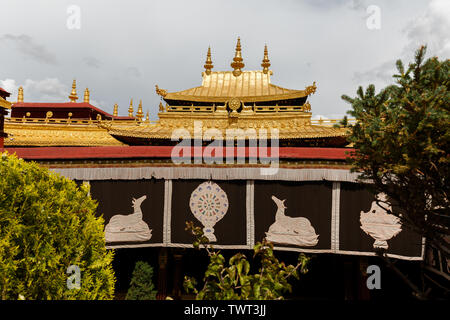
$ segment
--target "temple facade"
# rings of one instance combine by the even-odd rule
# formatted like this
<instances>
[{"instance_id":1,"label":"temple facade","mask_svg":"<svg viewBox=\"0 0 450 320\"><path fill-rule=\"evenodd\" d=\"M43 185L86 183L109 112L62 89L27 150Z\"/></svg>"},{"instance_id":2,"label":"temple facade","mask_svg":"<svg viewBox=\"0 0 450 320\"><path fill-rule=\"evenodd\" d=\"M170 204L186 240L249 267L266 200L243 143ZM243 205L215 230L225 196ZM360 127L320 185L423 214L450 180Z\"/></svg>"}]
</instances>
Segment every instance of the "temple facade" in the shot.
<instances>
[{"instance_id":1,"label":"temple facade","mask_svg":"<svg viewBox=\"0 0 450 320\"><path fill-rule=\"evenodd\" d=\"M185 229L186 221L192 221L201 228L216 248L227 250L251 250L255 243L265 238L272 242L279 253L301 252L322 255L323 259L331 259L337 264L345 262L342 268L349 277L355 277L350 290L353 297L368 297L363 276L369 259L381 248L392 258L420 263L424 256L424 239L401 226L399 221L388 215L375 203L384 196L370 193L345 161L352 151L346 139L347 128L313 123L308 97L317 91L315 82L301 90L288 89L272 84L268 48L264 48L261 70L245 71L239 38L230 71L214 71L210 48L208 52L200 86L176 92L169 92L156 86L156 92L160 97L158 120L152 122L144 116L141 102L136 113L131 102L127 116L118 116L117 106L111 115L91 105L87 88L83 103L77 103L76 84L69 96L70 102L58 103L27 103L23 101L23 90L19 90L18 101L11 106L11 116L5 124L7 150L25 159L35 161L81 184L89 184L92 197L99 201L98 212L105 220L105 241L107 247L117 249L120 268L131 268L124 265L133 256L143 256L137 252L153 252L157 257L160 299L169 293L179 298L183 272L192 267L192 237ZM168 280L172 271L176 279Z\"/></svg>"}]
</instances>

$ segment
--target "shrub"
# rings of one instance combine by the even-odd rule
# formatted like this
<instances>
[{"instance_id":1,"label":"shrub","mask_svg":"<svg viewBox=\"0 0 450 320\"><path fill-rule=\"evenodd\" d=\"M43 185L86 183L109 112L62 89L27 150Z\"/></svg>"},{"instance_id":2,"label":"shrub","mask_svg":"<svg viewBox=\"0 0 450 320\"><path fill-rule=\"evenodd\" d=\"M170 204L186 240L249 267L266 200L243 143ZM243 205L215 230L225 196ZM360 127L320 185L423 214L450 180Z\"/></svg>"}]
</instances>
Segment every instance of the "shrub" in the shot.
<instances>
[{"instance_id":1,"label":"shrub","mask_svg":"<svg viewBox=\"0 0 450 320\"><path fill-rule=\"evenodd\" d=\"M94 216L97 204L89 195L89 186L78 187L75 182L51 172L35 163L26 161L2 152L0 161L0 299L109 299L113 297L115 280L112 266L113 252L106 251L103 228L103 218ZM71 265L77 266L81 272L80 287L70 289L68 285L71 275L66 272Z\"/></svg>"},{"instance_id":2,"label":"shrub","mask_svg":"<svg viewBox=\"0 0 450 320\"><path fill-rule=\"evenodd\" d=\"M130 284L130 287L127 293L126 300L155 300L157 291L155 290L154 285L152 280L153 276L153 268L147 263L142 261L138 261L135 266Z\"/></svg>"}]
</instances>

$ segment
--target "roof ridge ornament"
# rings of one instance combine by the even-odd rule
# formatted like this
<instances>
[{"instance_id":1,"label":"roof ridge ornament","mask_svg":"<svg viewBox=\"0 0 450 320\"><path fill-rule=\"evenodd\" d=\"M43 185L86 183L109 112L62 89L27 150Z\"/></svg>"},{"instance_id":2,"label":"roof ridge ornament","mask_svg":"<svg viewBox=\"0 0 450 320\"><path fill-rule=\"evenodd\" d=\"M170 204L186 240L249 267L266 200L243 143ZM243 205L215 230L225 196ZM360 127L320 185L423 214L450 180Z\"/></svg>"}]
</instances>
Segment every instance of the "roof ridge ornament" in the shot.
<instances>
[{"instance_id":1,"label":"roof ridge ornament","mask_svg":"<svg viewBox=\"0 0 450 320\"><path fill-rule=\"evenodd\" d=\"M211 74L211 69L214 67L212 63L211 56L211 51L210 47L208 47L207 56L204 67L205 68L205 72L208 76L209 75Z\"/></svg>"},{"instance_id":2,"label":"roof ridge ornament","mask_svg":"<svg viewBox=\"0 0 450 320\"><path fill-rule=\"evenodd\" d=\"M71 94L68 96L71 101L75 103L78 98L76 91L76 80L74 79L73 81Z\"/></svg>"},{"instance_id":3,"label":"roof ridge ornament","mask_svg":"<svg viewBox=\"0 0 450 320\"><path fill-rule=\"evenodd\" d=\"M84 103L89 103L90 97L89 89L87 88L86 87L84 94Z\"/></svg>"},{"instance_id":4,"label":"roof ridge ornament","mask_svg":"<svg viewBox=\"0 0 450 320\"><path fill-rule=\"evenodd\" d=\"M131 99L129 109L128 108L129 117L133 117L133 99Z\"/></svg>"},{"instance_id":5,"label":"roof ridge ornament","mask_svg":"<svg viewBox=\"0 0 450 320\"><path fill-rule=\"evenodd\" d=\"M21 85L18 89L18 95L17 102L24 102L23 88Z\"/></svg>"},{"instance_id":6,"label":"roof ridge ornament","mask_svg":"<svg viewBox=\"0 0 450 320\"><path fill-rule=\"evenodd\" d=\"M268 53L267 44L265 44L264 51L264 57L262 61L261 67L263 67L263 73L265 74L269 73L269 67L271 66L270 61L268 57Z\"/></svg>"},{"instance_id":7,"label":"roof ridge ornament","mask_svg":"<svg viewBox=\"0 0 450 320\"><path fill-rule=\"evenodd\" d=\"M316 91L316 82L314 81L312 86L308 86L305 88L305 92L307 95L314 94Z\"/></svg>"},{"instance_id":8,"label":"roof ridge ornament","mask_svg":"<svg viewBox=\"0 0 450 320\"><path fill-rule=\"evenodd\" d=\"M157 94L163 97L165 97L167 95L167 91L159 88L158 85L155 85L156 91Z\"/></svg>"},{"instance_id":9,"label":"roof ridge ornament","mask_svg":"<svg viewBox=\"0 0 450 320\"><path fill-rule=\"evenodd\" d=\"M233 69L233 75L237 77L238 76L242 74L242 70L241 70L245 65L243 62L241 51L240 37L238 37L236 46L235 57L233 58L233 62L230 64Z\"/></svg>"},{"instance_id":10,"label":"roof ridge ornament","mask_svg":"<svg viewBox=\"0 0 450 320\"><path fill-rule=\"evenodd\" d=\"M144 115L142 107L142 100L140 100L138 107L138 111L137 111L136 116L140 122L141 120L142 122L142 118L144 117Z\"/></svg>"},{"instance_id":11,"label":"roof ridge ornament","mask_svg":"<svg viewBox=\"0 0 450 320\"><path fill-rule=\"evenodd\" d=\"M113 112L113 116L118 116L118 104L116 103L115 102Z\"/></svg>"}]
</instances>

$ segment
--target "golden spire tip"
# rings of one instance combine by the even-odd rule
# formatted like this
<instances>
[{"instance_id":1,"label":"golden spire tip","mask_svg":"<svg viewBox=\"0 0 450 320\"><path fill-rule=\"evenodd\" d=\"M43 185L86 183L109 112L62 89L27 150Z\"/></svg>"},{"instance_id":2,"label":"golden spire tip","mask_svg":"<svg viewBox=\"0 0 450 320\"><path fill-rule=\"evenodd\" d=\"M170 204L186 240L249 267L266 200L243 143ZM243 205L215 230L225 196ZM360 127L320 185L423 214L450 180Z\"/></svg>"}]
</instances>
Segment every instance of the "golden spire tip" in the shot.
<instances>
[{"instance_id":1,"label":"golden spire tip","mask_svg":"<svg viewBox=\"0 0 450 320\"><path fill-rule=\"evenodd\" d=\"M70 98L71 102L76 102L76 101L78 98L76 91L76 81L74 78L72 85L72 90L70 95L69 96L69 100Z\"/></svg>"},{"instance_id":2,"label":"golden spire tip","mask_svg":"<svg viewBox=\"0 0 450 320\"><path fill-rule=\"evenodd\" d=\"M231 66L234 70L233 69L233 74L234 76L238 76L242 73L241 69L246 65L243 62L241 51L240 37L238 37L235 52L235 56L233 59L233 63L232 61Z\"/></svg>"},{"instance_id":3,"label":"golden spire tip","mask_svg":"<svg viewBox=\"0 0 450 320\"><path fill-rule=\"evenodd\" d=\"M90 97L89 89L87 88L86 87L84 94L84 101L85 103L89 103Z\"/></svg>"},{"instance_id":4,"label":"golden spire tip","mask_svg":"<svg viewBox=\"0 0 450 320\"><path fill-rule=\"evenodd\" d=\"M133 99L130 100L130 105L128 111L128 113L129 117L133 117Z\"/></svg>"},{"instance_id":5,"label":"golden spire tip","mask_svg":"<svg viewBox=\"0 0 450 320\"><path fill-rule=\"evenodd\" d=\"M208 47L207 56L204 67L205 69L205 73L208 75L212 74L211 73L211 69L214 67L212 63L211 56L211 51L210 46Z\"/></svg>"},{"instance_id":6,"label":"golden spire tip","mask_svg":"<svg viewBox=\"0 0 450 320\"><path fill-rule=\"evenodd\" d=\"M17 102L24 102L23 89L23 88L21 85L18 89L18 95Z\"/></svg>"},{"instance_id":7,"label":"golden spire tip","mask_svg":"<svg viewBox=\"0 0 450 320\"><path fill-rule=\"evenodd\" d=\"M271 64L270 65L270 61L268 57L268 53L267 44L265 44L264 51L264 58L263 58L261 66L263 67L263 73L266 74L269 72L269 68Z\"/></svg>"}]
</instances>

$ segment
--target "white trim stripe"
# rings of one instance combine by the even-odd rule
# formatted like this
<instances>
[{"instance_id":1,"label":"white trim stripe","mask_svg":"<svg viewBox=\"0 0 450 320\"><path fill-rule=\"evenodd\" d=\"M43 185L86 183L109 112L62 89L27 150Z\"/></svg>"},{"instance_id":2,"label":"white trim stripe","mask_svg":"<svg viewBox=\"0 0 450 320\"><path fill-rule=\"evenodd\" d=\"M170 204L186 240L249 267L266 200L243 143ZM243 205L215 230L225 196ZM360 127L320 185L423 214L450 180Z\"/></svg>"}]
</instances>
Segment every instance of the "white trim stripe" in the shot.
<instances>
[{"instance_id":1,"label":"white trim stripe","mask_svg":"<svg viewBox=\"0 0 450 320\"><path fill-rule=\"evenodd\" d=\"M277 169L275 174L262 174L262 168L256 168L252 167L248 168L237 168L229 167L225 168L205 167L158 167L151 166L147 167L130 167L126 168L120 167L84 168L51 168L50 170L71 179L82 180L107 180L111 179L116 180L163 179L194 179L217 180L267 180L290 181L323 181L321 180L356 182L359 175L347 169L324 169L302 168L293 169L281 168Z\"/></svg>"}]
</instances>

